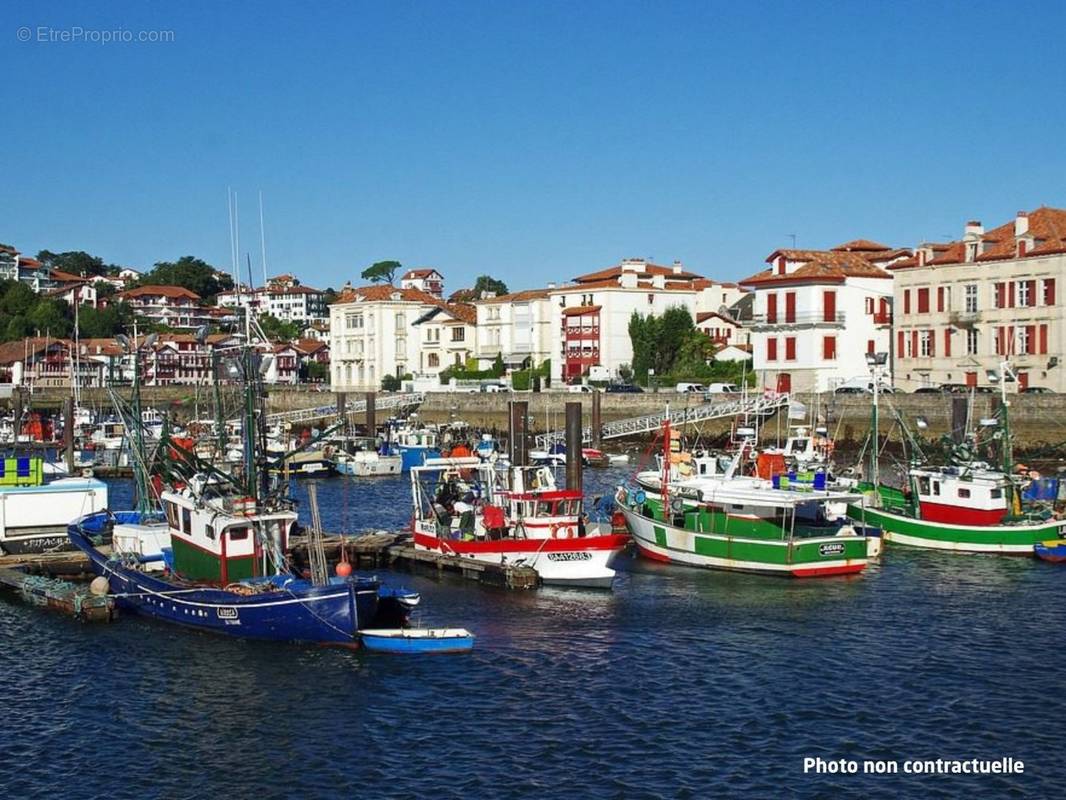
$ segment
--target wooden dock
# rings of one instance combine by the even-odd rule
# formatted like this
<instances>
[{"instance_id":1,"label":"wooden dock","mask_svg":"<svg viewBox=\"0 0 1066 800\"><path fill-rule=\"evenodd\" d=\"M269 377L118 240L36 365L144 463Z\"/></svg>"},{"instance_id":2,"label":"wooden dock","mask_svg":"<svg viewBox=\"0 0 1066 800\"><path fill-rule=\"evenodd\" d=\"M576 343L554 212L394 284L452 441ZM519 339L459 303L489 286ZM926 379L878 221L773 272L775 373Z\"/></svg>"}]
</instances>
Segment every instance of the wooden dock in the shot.
<instances>
[{"instance_id":1,"label":"wooden dock","mask_svg":"<svg viewBox=\"0 0 1066 800\"><path fill-rule=\"evenodd\" d=\"M91 592L88 584L80 585L57 579L29 573L19 569L0 567L0 588L6 588L14 591L23 599L34 604L65 612L83 621L100 622L109 622L115 617L114 599L106 595L96 595Z\"/></svg>"},{"instance_id":2,"label":"wooden dock","mask_svg":"<svg viewBox=\"0 0 1066 800\"><path fill-rule=\"evenodd\" d=\"M327 560L332 567L340 560L342 546L348 560L354 569L390 568L400 565L424 571L431 570L437 573L450 572L487 585L511 589L530 589L540 586L540 576L532 567L487 564L467 558L415 549L411 544L409 534L380 531L354 536L327 534L324 543ZM300 567L307 563L306 542L301 538L290 541L293 560Z\"/></svg>"},{"instance_id":3,"label":"wooden dock","mask_svg":"<svg viewBox=\"0 0 1066 800\"><path fill-rule=\"evenodd\" d=\"M80 551L73 550L30 554L0 555L0 569L13 569L28 573L52 576L83 576L91 574L90 559ZM100 549L104 552L110 552L105 548Z\"/></svg>"}]
</instances>

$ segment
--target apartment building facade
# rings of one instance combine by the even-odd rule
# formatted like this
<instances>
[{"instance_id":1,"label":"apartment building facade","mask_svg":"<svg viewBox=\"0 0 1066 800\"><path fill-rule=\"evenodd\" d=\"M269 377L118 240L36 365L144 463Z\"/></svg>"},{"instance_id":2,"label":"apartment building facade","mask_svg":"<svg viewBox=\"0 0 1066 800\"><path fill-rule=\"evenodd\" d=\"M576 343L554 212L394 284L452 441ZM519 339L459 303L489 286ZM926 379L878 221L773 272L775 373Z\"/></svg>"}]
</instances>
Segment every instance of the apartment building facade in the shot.
<instances>
[{"instance_id":1,"label":"apartment building facade","mask_svg":"<svg viewBox=\"0 0 1066 800\"><path fill-rule=\"evenodd\" d=\"M499 356L507 368L515 368L527 363L532 366L538 366L551 357L553 349L553 334L550 289L533 289L485 298L473 303L476 315L477 339L476 355L480 369L489 369Z\"/></svg>"},{"instance_id":2,"label":"apartment building facade","mask_svg":"<svg viewBox=\"0 0 1066 800\"><path fill-rule=\"evenodd\" d=\"M1063 362L1066 355L1066 308L1062 301L1062 285L1066 277L1066 210L1044 207L1028 212L1019 212L1014 219L987 232L978 220L968 222L959 241L920 245L911 258L894 264L894 303L897 310L894 351L896 383L903 391L944 384L989 385L988 370L999 370L1002 361L1009 362L1018 379L1007 384L1010 392L1036 385L1066 393L1066 376Z\"/></svg>"},{"instance_id":3,"label":"apartment building facade","mask_svg":"<svg viewBox=\"0 0 1066 800\"><path fill-rule=\"evenodd\" d=\"M909 257L910 251L892 248L865 240L852 241L828 250L783 249L773 252L766 260L770 267L740 282L755 292L750 334L754 369L760 376L764 387L781 392L825 392L848 380L869 375L866 353L889 352L891 337L892 274L884 267Z\"/></svg>"}]
</instances>

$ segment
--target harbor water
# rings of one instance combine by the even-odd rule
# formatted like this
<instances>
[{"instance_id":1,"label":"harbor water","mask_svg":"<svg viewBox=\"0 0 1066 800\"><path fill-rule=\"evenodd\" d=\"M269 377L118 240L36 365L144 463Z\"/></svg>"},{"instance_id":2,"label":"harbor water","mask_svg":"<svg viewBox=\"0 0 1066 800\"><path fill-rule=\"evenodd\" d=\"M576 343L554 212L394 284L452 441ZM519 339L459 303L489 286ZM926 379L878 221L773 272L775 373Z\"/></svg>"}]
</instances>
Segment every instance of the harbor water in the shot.
<instances>
[{"instance_id":1,"label":"harbor water","mask_svg":"<svg viewBox=\"0 0 1066 800\"><path fill-rule=\"evenodd\" d=\"M550 589L522 593L491 589L453 577L431 578L405 572L380 574L424 593L423 624L468 627L479 637L471 655L434 657L393 657L348 651L231 641L123 616L116 624L89 626L0 596L0 674L4 676L5 718L0 729L0 796L110 798L497 797L501 798L856 797L1063 796L1061 741L1066 728L1066 701L1060 687L1062 567L1031 560L893 549L859 577L800 581L678 568L626 558L612 592ZM318 484L324 524L329 531L402 528L409 521L410 486L405 477L362 481L334 477ZM1023 760L1025 773L1009 775L905 775L904 761L1000 758ZM804 773L804 758L896 761L896 775ZM586 493L607 494L627 470L586 470ZM115 500L129 496L129 483L114 483Z\"/></svg>"}]
</instances>

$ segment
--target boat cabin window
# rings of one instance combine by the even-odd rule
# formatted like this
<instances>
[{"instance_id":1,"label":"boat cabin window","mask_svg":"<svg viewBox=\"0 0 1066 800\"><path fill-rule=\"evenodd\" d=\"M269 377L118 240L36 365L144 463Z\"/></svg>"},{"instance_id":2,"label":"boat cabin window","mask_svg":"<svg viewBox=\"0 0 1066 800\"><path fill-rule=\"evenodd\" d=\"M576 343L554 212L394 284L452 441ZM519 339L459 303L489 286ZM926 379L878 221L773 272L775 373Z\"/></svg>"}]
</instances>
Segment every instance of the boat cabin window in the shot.
<instances>
[{"instance_id":1,"label":"boat cabin window","mask_svg":"<svg viewBox=\"0 0 1066 800\"><path fill-rule=\"evenodd\" d=\"M553 504L548 501L541 501L537 503L537 516L548 516L552 515L553 509Z\"/></svg>"},{"instance_id":2,"label":"boat cabin window","mask_svg":"<svg viewBox=\"0 0 1066 800\"><path fill-rule=\"evenodd\" d=\"M932 481L932 495L940 495L940 481Z\"/></svg>"},{"instance_id":3,"label":"boat cabin window","mask_svg":"<svg viewBox=\"0 0 1066 800\"><path fill-rule=\"evenodd\" d=\"M182 518L182 532L189 534L191 533L191 509L183 508L181 512Z\"/></svg>"},{"instance_id":4,"label":"boat cabin window","mask_svg":"<svg viewBox=\"0 0 1066 800\"><path fill-rule=\"evenodd\" d=\"M209 526L205 526L205 533L208 539L215 540L215 532L213 526L207 525Z\"/></svg>"},{"instance_id":5,"label":"boat cabin window","mask_svg":"<svg viewBox=\"0 0 1066 800\"><path fill-rule=\"evenodd\" d=\"M793 452L800 451L805 451L808 446L808 440L801 438L794 441L791 449Z\"/></svg>"},{"instance_id":6,"label":"boat cabin window","mask_svg":"<svg viewBox=\"0 0 1066 800\"><path fill-rule=\"evenodd\" d=\"M239 527L230 527L227 531L230 541L241 541L247 539L248 535L248 528L244 525Z\"/></svg>"},{"instance_id":7,"label":"boat cabin window","mask_svg":"<svg viewBox=\"0 0 1066 800\"><path fill-rule=\"evenodd\" d=\"M928 477L920 477L918 480L918 488L919 494L926 495L930 494L930 481Z\"/></svg>"},{"instance_id":8,"label":"boat cabin window","mask_svg":"<svg viewBox=\"0 0 1066 800\"><path fill-rule=\"evenodd\" d=\"M959 488L957 492L959 498L970 498L971 494L971 490L968 488Z\"/></svg>"},{"instance_id":9,"label":"boat cabin window","mask_svg":"<svg viewBox=\"0 0 1066 800\"><path fill-rule=\"evenodd\" d=\"M1001 488L994 488L990 490L990 495L992 499L1001 499L1003 495L1003 492Z\"/></svg>"},{"instance_id":10,"label":"boat cabin window","mask_svg":"<svg viewBox=\"0 0 1066 800\"><path fill-rule=\"evenodd\" d=\"M172 528L177 529L179 524L179 517L176 504L172 502L165 502L164 504L168 525Z\"/></svg>"},{"instance_id":11,"label":"boat cabin window","mask_svg":"<svg viewBox=\"0 0 1066 800\"><path fill-rule=\"evenodd\" d=\"M731 508L735 510L742 510L746 507L742 504L731 504Z\"/></svg>"}]
</instances>

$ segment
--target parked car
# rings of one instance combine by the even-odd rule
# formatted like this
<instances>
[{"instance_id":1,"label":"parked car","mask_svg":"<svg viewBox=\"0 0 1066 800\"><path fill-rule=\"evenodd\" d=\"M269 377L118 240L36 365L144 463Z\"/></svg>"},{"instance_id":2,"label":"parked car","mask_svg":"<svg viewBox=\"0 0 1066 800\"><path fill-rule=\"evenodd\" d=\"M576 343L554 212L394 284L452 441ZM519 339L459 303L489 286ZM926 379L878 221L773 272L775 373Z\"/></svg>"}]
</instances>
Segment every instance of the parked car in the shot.
<instances>
[{"instance_id":1,"label":"parked car","mask_svg":"<svg viewBox=\"0 0 1066 800\"><path fill-rule=\"evenodd\" d=\"M1032 394L1050 394L1055 393L1047 387L1039 386L1027 386L1021 390L1021 393Z\"/></svg>"},{"instance_id":2,"label":"parked car","mask_svg":"<svg viewBox=\"0 0 1066 800\"><path fill-rule=\"evenodd\" d=\"M740 389L736 384L728 383L710 383L705 391L709 394L734 393L740 393Z\"/></svg>"},{"instance_id":3,"label":"parked car","mask_svg":"<svg viewBox=\"0 0 1066 800\"><path fill-rule=\"evenodd\" d=\"M643 389L639 386L634 384L610 384L605 389L605 393L643 393Z\"/></svg>"},{"instance_id":4,"label":"parked car","mask_svg":"<svg viewBox=\"0 0 1066 800\"><path fill-rule=\"evenodd\" d=\"M867 389L861 386L841 385L834 390L834 394L858 394L862 395L867 394L872 394L872 389Z\"/></svg>"},{"instance_id":5,"label":"parked car","mask_svg":"<svg viewBox=\"0 0 1066 800\"><path fill-rule=\"evenodd\" d=\"M675 390L678 393L705 393L708 391L707 387L702 384L696 383L689 383L683 382L676 385Z\"/></svg>"},{"instance_id":6,"label":"parked car","mask_svg":"<svg viewBox=\"0 0 1066 800\"><path fill-rule=\"evenodd\" d=\"M835 389L835 393L850 394L860 393L863 394L872 394L874 386L873 378L868 377L859 377L846 380ZM893 387L881 380L879 390L880 393L892 393L895 391Z\"/></svg>"},{"instance_id":7,"label":"parked car","mask_svg":"<svg viewBox=\"0 0 1066 800\"><path fill-rule=\"evenodd\" d=\"M944 392L943 387L932 386L922 386L914 390L913 394L939 394Z\"/></svg>"},{"instance_id":8,"label":"parked car","mask_svg":"<svg viewBox=\"0 0 1066 800\"><path fill-rule=\"evenodd\" d=\"M968 394L971 388L963 384L946 383L940 385L939 390L943 393L960 394Z\"/></svg>"},{"instance_id":9,"label":"parked car","mask_svg":"<svg viewBox=\"0 0 1066 800\"><path fill-rule=\"evenodd\" d=\"M482 391L488 393L497 393L509 391L509 386L502 384L486 384L482 386Z\"/></svg>"},{"instance_id":10,"label":"parked car","mask_svg":"<svg viewBox=\"0 0 1066 800\"><path fill-rule=\"evenodd\" d=\"M567 391L571 393L593 393L597 390L595 388L584 384L575 384L567 387Z\"/></svg>"}]
</instances>

